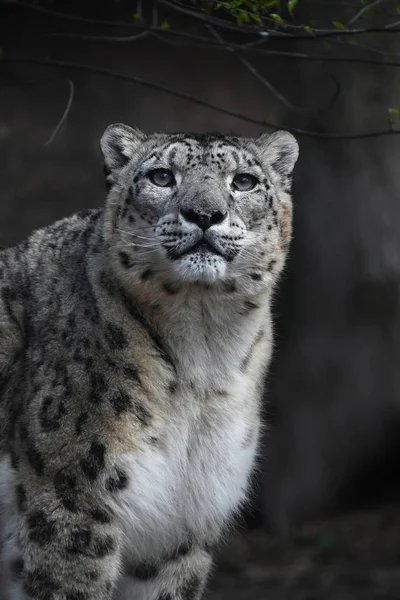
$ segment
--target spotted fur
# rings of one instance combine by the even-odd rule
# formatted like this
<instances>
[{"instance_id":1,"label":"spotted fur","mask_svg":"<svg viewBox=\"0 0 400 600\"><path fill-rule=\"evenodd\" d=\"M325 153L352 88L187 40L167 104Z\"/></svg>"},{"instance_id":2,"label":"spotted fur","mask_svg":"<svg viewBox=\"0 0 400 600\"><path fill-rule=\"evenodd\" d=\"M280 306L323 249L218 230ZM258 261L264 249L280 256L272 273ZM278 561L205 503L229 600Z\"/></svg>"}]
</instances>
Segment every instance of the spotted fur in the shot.
<instances>
[{"instance_id":1,"label":"spotted fur","mask_svg":"<svg viewBox=\"0 0 400 600\"><path fill-rule=\"evenodd\" d=\"M201 597L212 560L212 550L246 498L258 440L260 394L272 347L271 296L285 260L291 233L290 177L299 152L293 136L282 132L253 139L208 135L146 135L125 125L108 127L101 142L109 191L105 209L82 212L38 231L25 242L0 253L0 494L3 542L2 565L7 574L7 600L141 600L195 600ZM253 189L237 190L234 177L244 172ZM154 169L158 178L170 181L167 187L154 182Z\"/></svg>"}]
</instances>

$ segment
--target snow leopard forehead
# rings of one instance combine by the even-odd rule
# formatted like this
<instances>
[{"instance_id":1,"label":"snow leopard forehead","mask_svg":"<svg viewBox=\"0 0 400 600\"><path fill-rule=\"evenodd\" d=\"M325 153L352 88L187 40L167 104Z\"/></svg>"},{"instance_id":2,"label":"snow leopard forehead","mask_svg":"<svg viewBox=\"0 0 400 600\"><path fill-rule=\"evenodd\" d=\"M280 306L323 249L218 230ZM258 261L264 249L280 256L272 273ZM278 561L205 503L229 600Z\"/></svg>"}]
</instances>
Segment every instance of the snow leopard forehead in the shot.
<instances>
[{"instance_id":1,"label":"snow leopard forehead","mask_svg":"<svg viewBox=\"0 0 400 600\"><path fill-rule=\"evenodd\" d=\"M193 173L203 173L205 169L216 174L242 169L257 168L261 174L265 169L262 164L261 157L258 156L256 148L252 148L249 142L242 141L238 138L224 136L192 134L180 134L168 136L161 136L159 140L154 140L156 144L154 152L150 151L148 155L149 160L155 157L165 163L165 166L170 168L175 167Z\"/></svg>"}]
</instances>

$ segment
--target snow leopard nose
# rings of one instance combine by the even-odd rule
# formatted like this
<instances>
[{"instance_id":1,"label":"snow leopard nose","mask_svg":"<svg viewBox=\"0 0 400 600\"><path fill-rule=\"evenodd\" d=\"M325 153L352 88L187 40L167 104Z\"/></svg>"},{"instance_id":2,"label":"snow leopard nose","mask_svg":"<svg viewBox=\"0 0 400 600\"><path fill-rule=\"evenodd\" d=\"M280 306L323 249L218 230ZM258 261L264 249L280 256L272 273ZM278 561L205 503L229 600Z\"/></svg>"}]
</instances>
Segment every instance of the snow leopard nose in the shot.
<instances>
[{"instance_id":1,"label":"snow leopard nose","mask_svg":"<svg viewBox=\"0 0 400 600\"><path fill-rule=\"evenodd\" d=\"M226 212L224 213L218 210L215 211L210 214L199 212L193 209L186 210L182 208L180 212L184 219L190 222L195 224L202 229L205 230L212 226L220 223L226 218L227 214Z\"/></svg>"}]
</instances>

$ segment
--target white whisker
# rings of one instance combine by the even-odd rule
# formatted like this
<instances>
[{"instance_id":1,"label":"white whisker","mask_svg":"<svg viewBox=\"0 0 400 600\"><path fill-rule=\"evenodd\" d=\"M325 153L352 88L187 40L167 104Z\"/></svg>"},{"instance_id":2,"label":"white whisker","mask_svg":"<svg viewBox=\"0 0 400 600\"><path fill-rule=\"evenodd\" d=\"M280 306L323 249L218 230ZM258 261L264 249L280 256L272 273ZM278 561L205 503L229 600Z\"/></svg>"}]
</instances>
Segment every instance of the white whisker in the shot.
<instances>
[{"instance_id":1,"label":"white whisker","mask_svg":"<svg viewBox=\"0 0 400 600\"><path fill-rule=\"evenodd\" d=\"M116 245L117 248L130 248L128 247L137 248L153 248L155 249L161 246L161 244L143 244L136 243L138 244L132 243L127 243L120 245Z\"/></svg>"},{"instance_id":2,"label":"white whisker","mask_svg":"<svg viewBox=\"0 0 400 600\"><path fill-rule=\"evenodd\" d=\"M137 258L142 257L146 255L153 254L157 250L154 248L147 249L145 248L143 249L141 249L141 251L136 253L133 257L132 255L131 258L134 262L136 257ZM123 249L127 247L125 246L121 247L118 249Z\"/></svg>"},{"instance_id":3,"label":"white whisker","mask_svg":"<svg viewBox=\"0 0 400 600\"><path fill-rule=\"evenodd\" d=\"M147 236L142 236L133 232L131 232L121 229L117 228L116 230L120 232L121 233L134 237L135 237L146 240L153 240L155 239Z\"/></svg>"}]
</instances>

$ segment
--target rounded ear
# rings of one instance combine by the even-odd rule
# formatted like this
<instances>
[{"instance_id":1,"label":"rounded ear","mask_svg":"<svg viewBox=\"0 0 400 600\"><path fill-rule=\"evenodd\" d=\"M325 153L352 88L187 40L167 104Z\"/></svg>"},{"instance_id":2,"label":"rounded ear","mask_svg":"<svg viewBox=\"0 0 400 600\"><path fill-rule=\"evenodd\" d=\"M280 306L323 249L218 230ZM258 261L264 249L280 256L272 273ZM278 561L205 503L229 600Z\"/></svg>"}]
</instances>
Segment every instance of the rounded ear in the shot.
<instances>
[{"instance_id":1,"label":"rounded ear","mask_svg":"<svg viewBox=\"0 0 400 600\"><path fill-rule=\"evenodd\" d=\"M291 175L299 155L299 147L296 139L291 133L282 130L269 134L263 134L256 139L256 143L261 149L265 158L276 173L282 177L287 177Z\"/></svg>"},{"instance_id":2,"label":"rounded ear","mask_svg":"<svg viewBox=\"0 0 400 600\"><path fill-rule=\"evenodd\" d=\"M104 158L106 171L111 172L126 165L134 155L140 145L146 138L145 134L138 129L134 129L124 124L113 124L108 127L101 138L100 143L101 150Z\"/></svg>"}]
</instances>

